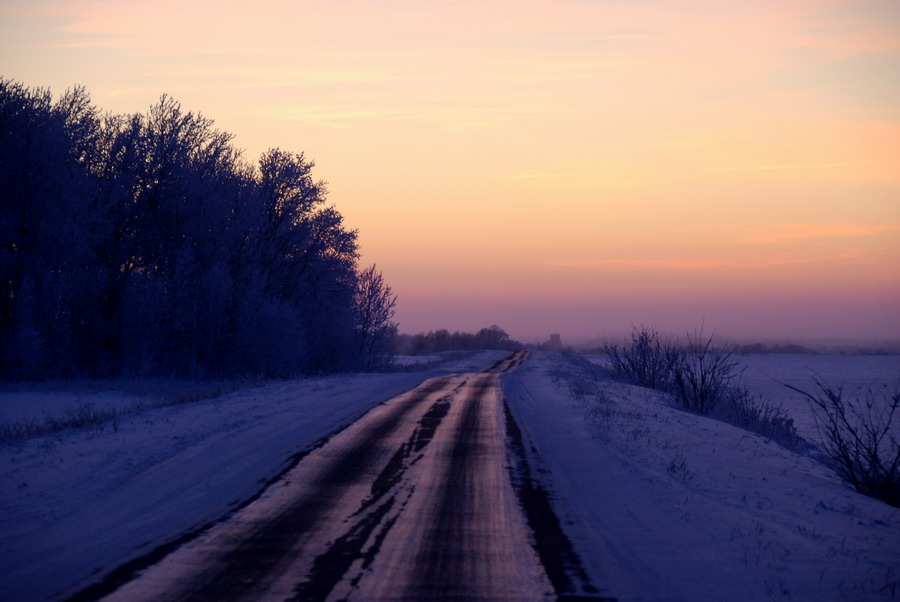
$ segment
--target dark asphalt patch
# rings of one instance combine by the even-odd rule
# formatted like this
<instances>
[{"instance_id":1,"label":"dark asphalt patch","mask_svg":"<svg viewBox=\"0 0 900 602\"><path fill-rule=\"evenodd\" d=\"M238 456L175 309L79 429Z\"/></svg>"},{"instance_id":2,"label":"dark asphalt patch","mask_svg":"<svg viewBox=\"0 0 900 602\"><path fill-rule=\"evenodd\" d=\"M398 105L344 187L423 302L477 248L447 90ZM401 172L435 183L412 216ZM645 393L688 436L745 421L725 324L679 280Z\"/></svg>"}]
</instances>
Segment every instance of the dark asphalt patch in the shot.
<instances>
[{"instance_id":1,"label":"dark asphalt patch","mask_svg":"<svg viewBox=\"0 0 900 602\"><path fill-rule=\"evenodd\" d=\"M363 558L363 570L371 565L384 539L397 520L397 516L384 520L394 503L394 496L376 509L365 515L323 553L313 561L313 567L307 579L296 586L294 602L310 602L324 600L341 580L357 558ZM452 398L463 387L462 383L454 391L437 400L422 417L408 440L404 442L372 484L370 496L352 516L359 516L377 503L401 481L409 465L408 460L410 456L422 450L432 439L438 427L449 411ZM370 549L363 555L362 549L371 534L384 521ZM362 575L358 575L350 581L354 586Z\"/></svg>"},{"instance_id":2,"label":"dark asphalt patch","mask_svg":"<svg viewBox=\"0 0 900 602\"><path fill-rule=\"evenodd\" d=\"M490 380L474 383L472 394L465 399L453 446L450 452L445 486L440 494L440 502L433 527L427 535L426 542L416 559L409 586L402 599L411 600L448 599L454 597L465 600L468 584L465 578L466 551L461 544L464 540L469 518L473 513L470 481L477 472L473 467L473 460L479 452L479 423L481 416L480 404L483 397L493 387Z\"/></svg>"},{"instance_id":3,"label":"dark asphalt patch","mask_svg":"<svg viewBox=\"0 0 900 602\"><path fill-rule=\"evenodd\" d=\"M390 497L387 501L356 523L349 531L334 542L327 551L316 558L311 569L309 579L297 585L291 602L316 602L325 600L334 587L340 582L354 561L362 557L362 549L368 539L394 505L394 497ZM386 534L383 530L380 534L381 541Z\"/></svg>"}]
</instances>

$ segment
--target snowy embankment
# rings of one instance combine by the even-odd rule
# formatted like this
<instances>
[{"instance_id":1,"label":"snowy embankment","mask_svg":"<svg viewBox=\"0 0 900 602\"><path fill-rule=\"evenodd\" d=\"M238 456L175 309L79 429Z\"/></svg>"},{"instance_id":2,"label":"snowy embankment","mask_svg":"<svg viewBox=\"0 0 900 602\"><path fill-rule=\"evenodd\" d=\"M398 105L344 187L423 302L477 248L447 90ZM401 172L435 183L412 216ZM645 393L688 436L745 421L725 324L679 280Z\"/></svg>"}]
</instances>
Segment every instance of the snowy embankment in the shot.
<instances>
[{"instance_id":1,"label":"snowy embankment","mask_svg":"<svg viewBox=\"0 0 900 602\"><path fill-rule=\"evenodd\" d=\"M554 492L557 511L594 581L609 595L624 600L879 600L900 597L900 510L852 491L826 468L809 456L793 453L759 436L717 421L676 409L662 393L610 380L587 362L575 363L558 354L536 353L521 368L503 377L504 392L528 443L540 452L531 460L545 471L546 485ZM770 376L756 370L757 385L790 375L773 369Z\"/></svg>"},{"instance_id":2,"label":"snowy embankment","mask_svg":"<svg viewBox=\"0 0 900 602\"><path fill-rule=\"evenodd\" d=\"M478 371L508 354L504 352L484 352L421 372L346 375L279 382L177 406L153 408L123 415L113 424L0 444L0 599L19 601L61 599L92 583L117 566L142 555L188 531L218 519L259 492L266 482L286 468L296 455L311 448L324 437L355 421L365 411L433 376L444 373ZM43 384L31 399L40 405L40 415L62 412L72 404L133 405L135 398L117 399L108 392L91 392L83 386L76 395L61 389L55 394ZM24 416L38 407L26 407L27 391L0 393L0 407L7 403L7 415ZM152 404L152 399L143 397L141 404Z\"/></svg>"}]
</instances>

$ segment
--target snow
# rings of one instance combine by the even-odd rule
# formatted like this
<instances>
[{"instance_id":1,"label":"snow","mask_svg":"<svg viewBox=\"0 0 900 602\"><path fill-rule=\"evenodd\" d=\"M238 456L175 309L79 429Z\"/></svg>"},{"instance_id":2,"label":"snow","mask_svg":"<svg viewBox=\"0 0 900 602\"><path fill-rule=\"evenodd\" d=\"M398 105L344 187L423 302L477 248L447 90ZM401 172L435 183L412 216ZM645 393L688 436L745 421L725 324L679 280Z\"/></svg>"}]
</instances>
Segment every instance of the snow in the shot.
<instances>
[{"instance_id":1,"label":"snow","mask_svg":"<svg viewBox=\"0 0 900 602\"><path fill-rule=\"evenodd\" d=\"M811 456L789 452L758 435L672 407L664 394L610 380L600 368L554 353L536 353L518 369L503 377L504 391L533 456L530 460L553 495L558 512L597 587L621 600L879 600L900 594L900 510L854 492ZM42 416L76 404L144 404L143 409L122 416L117 423L0 445L0 600L59 600L100 579L105 572L218 517L255 495L299 453L358 418L375 405L437 374L482 370L506 352L487 352L465 356L442 356L443 364L415 372L345 375L264 384L181 405L149 407L178 397L175 384L162 395L156 386L124 388L119 393L83 384L70 391L62 384L0 390L0 405L8 415ZM889 382L896 375L897 357L748 356L745 380L756 392L790 405L792 392L778 383L787 381L803 388L811 368L829 380ZM800 414L806 406L789 406Z\"/></svg>"},{"instance_id":2,"label":"snow","mask_svg":"<svg viewBox=\"0 0 900 602\"><path fill-rule=\"evenodd\" d=\"M744 368L743 381L753 392L766 400L780 404L794 420L800 435L808 440L818 440L818 434L809 403L803 396L787 387L786 384L814 394L818 391L815 381L819 380L833 387L842 386L845 395L852 400L860 392L870 387L874 388L900 386L900 355L797 354L793 355L743 355L738 358Z\"/></svg>"},{"instance_id":3,"label":"snow","mask_svg":"<svg viewBox=\"0 0 900 602\"><path fill-rule=\"evenodd\" d=\"M414 366L420 364L427 364L433 362L440 361L440 357L436 355L399 355L394 358L394 362L399 366L405 367L408 366Z\"/></svg>"},{"instance_id":4,"label":"snow","mask_svg":"<svg viewBox=\"0 0 900 602\"><path fill-rule=\"evenodd\" d=\"M85 406L101 410L131 411L214 397L242 388L253 386L250 382L177 380L167 379L123 379L102 381L84 380L0 383L0 424L5 424L63 418Z\"/></svg>"},{"instance_id":5,"label":"snow","mask_svg":"<svg viewBox=\"0 0 900 602\"><path fill-rule=\"evenodd\" d=\"M586 362L574 363L557 354L537 353L519 369L503 377L505 394L527 440L539 451L531 460L544 469L546 484L554 491L557 510L596 585L621 600L747 600L772 599L815 600L881 600L900 593L900 511L881 502L855 493L811 457L790 452L758 435L672 407L664 394L610 380Z\"/></svg>"},{"instance_id":6,"label":"snow","mask_svg":"<svg viewBox=\"0 0 900 602\"><path fill-rule=\"evenodd\" d=\"M740 380L756 396L767 402L783 408L794 421L800 436L811 441L817 441L819 436L809 402L799 393L791 389L787 385L815 394L818 390L816 380L834 387L843 386L845 396L851 400L869 387L878 388L900 386L900 355L824 354L785 354L751 355L734 355L742 370ZM608 366L607 358L602 355L586 355L586 359L600 366Z\"/></svg>"},{"instance_id":7,"label":"snow","mask_svg":"<svg viewBox=\"0 0 900 602\"><path fill-rule=\"evenodd\" d=\"M99 392L90 394L66 392L61 391L57 393L25 392L11 392L0 394L0 421L11 422L19 421L40 420L50 416L64 416L66 409L73 409L84 404L92 404L95 408L106 409L125 409L140 405L158 403L158 399L113 392Z\"/></svg>"},{"instance_id":8,"label":"snow","mask_svg":"<svg viewBox=\"0 0 900 602\"><path fill-rule=\"evenodd\" d=\"M503 352L483 352L445 362L439 369L402 373L345 375L272 383L189 404L149 409L120 417L117 428L110 426L71 431L0 445L0 599L21 601L65 598L120 564L140 556L183 533L218 518L259 492L265 483L289 465L293 456L314 446L322 438L353 422L370 408L440 373L479 371L507 354ZM93 398L84 387L75 397L60 390L57 399L84 402ZM0 393L0 403L23 401L26 391ZM108 391L99 391L96 398L108 401ZM54 407L66 407L61 400Z\"/></svg>"}]
</instances>

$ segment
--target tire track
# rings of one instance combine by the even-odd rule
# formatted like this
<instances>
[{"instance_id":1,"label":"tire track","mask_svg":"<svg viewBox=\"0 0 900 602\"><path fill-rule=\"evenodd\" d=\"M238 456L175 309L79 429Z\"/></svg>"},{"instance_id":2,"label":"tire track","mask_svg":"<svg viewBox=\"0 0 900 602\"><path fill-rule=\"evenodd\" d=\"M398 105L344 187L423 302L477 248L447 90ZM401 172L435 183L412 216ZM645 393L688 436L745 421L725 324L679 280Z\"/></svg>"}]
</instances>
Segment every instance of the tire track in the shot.
<instances>
[{"instance_id":1,"label":"tire track","mask_svg":"<svg viewBox=\"0 0 900 602\"><path fill-rule=\"evenodd\" d=\"M467 382L463 381L460 385L433 403L429 409L419 420L415 429L410 436L399 448L372 484L370 495L353 515L362 517L313 561L312 569L306 579L295 586L293 600L302 601L325 600L337 583L346 578L347 573L355 562L361 559L361 570L366 570L371 564L381 544L399 517L399 512L388 516L394 506L397 495L395 491L419 453L429 444L449 409L453 398ZM382 528L368 550L363 549L379 524ZM360 574L349 578L358 582ZM375 504L377 509L365 514Z\"/></svg>"},{"instance_id":2,"label":"tire track","mask_svg":"<svg viewBox=\"0 0 900 602\"><path fill-rule=\"evenodd\" d=\"M468 599L478 599L478 592L471 589L480 585L467 578L467 569L471 559L467 549L469 543L466 529L477 510L474 506L474 497L470 493L479 467L472 465L478 461L481 444L479 428L482 414L480 405L486 392L494 385L493 379L483 379L475 385L473 393L466 400L456 432L456 436L448 460L448 465L443 488L439 495L440 500L431 531L427 535L426 542L419 551L410 584L404 593L406 600L436 600L449 598Z\"/></svg>"}]
</instances>

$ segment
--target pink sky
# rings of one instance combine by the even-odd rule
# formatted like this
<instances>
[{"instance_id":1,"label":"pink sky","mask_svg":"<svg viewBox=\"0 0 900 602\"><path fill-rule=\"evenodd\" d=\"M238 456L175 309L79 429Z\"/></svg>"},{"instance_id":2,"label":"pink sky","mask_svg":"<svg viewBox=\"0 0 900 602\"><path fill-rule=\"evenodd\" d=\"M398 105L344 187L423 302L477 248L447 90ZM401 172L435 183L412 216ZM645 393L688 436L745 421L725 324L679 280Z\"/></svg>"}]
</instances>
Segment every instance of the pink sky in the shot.
<instances>
[{"instance_id":1,"label":"pink sky","mask_svg":"<svg viewBox=\"0 0 900 602\"><path fill-rule=\"evenodd\" d=\"M551 2L238 2L10 0L0 6L0 75L59 92L75 83L88 86L97 105L115 112L143 111L165 91L234 134L251 159L273 146L304 152L317 162L317 175L329 182L330 198L360 235L364 263L377 263L398 295L401 330L474 329L495 323L528 341L558 331L571 340L624 331L635 321L682 333L704 322L719 333L748 338L900 337L900 4L893 1L615 2L566 0Z\"/></svg>"}]
</instances>

